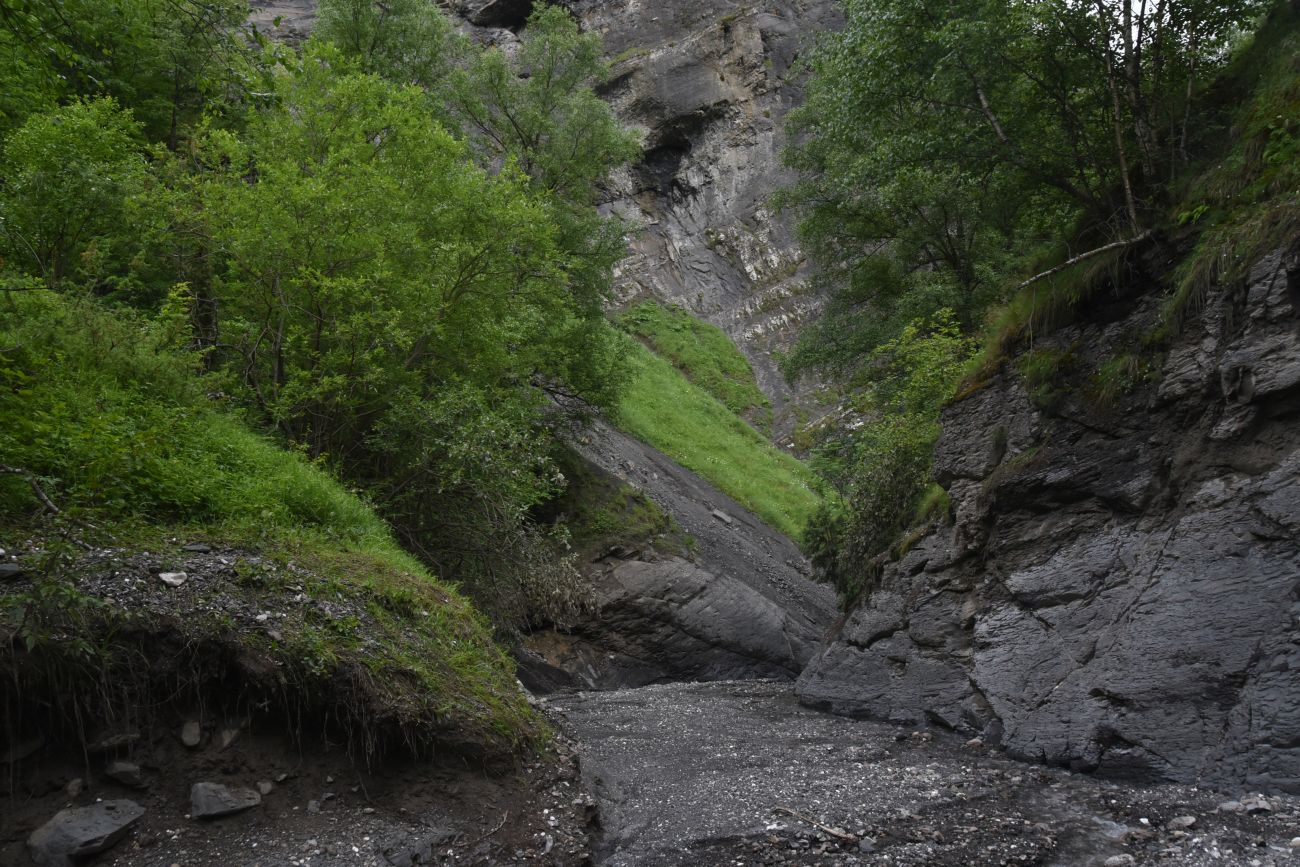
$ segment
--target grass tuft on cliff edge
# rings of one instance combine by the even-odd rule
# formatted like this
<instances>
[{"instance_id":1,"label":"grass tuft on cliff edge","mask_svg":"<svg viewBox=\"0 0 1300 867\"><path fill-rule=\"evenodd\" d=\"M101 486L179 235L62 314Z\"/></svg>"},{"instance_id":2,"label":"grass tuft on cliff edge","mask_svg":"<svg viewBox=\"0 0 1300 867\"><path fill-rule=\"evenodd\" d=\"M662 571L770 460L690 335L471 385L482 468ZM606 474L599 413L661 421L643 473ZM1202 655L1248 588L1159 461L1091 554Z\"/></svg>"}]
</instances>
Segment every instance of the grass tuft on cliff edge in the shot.
<instances>
[{"instance_id":1,"label":"grass tuft on cliff edge","mask_svg":"<svg viewBox=\"0 0 1300 867\"><path fill-rule=\"evenodd\" d=\"M517 688L512 665L470 603L399 548L383 521L323 469L259 436L208 395L221 384L196 375L194 356L176 347L185 323L154 320L87 299L32 290L0 297L0 466L0 520L8 553L17 555L24 574L0 586L0 638L7 718L20 730L46 731L163 710L162 704L221 705L228 714L271 715L295 727L328 725L367 757L397 744L421 754L446 746L485 756L508 756L539 744L546 731ZM185 573L178 587L162 582L159 573ZM57 733L83 738L82 730Z\"/></svg>"}]
</instances>

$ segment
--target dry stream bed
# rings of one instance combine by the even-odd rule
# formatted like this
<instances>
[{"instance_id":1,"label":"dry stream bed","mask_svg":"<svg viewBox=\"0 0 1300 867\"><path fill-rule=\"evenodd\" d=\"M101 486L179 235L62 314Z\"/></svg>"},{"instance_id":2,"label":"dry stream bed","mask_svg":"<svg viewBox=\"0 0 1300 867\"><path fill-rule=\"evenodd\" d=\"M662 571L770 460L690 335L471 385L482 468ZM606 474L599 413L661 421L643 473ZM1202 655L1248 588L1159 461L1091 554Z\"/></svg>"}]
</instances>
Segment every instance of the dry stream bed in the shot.
<instances>
[{"instance_id":1,"label":"dry stream bed","mask_svg":"<svg viewBox=\"0 0 1300 867\"><path fill-rule=\"evenodd\" d=\"M546 755L492 775L464 763L416 764L394 762L360 775L342 753L290 745L254 730L241 733L224 746L221 727L206 727L201 745L186 748L176 733L161 733L134 747L146 784L132 788L96 772L104 757L80 757L28 766L25 797L3 800L0 864L31 864L23 840L61 808L129 797L145 810L123 839L91 863L124 867L325 867L435 864L706 865L1243 865L1299 864L1300 798L1165 785L1144 786L1018 762L945 732L921 732L819 713L797 705L788 683L745 681L648 686L638 689L556 695L542 703L564 733ZM224 818L201 822L191 817L190 786L199 778L234 787L272 783L257 806ZM68 794L73 779L81 780L82 791Z\"/></svg>"}]
</instances>

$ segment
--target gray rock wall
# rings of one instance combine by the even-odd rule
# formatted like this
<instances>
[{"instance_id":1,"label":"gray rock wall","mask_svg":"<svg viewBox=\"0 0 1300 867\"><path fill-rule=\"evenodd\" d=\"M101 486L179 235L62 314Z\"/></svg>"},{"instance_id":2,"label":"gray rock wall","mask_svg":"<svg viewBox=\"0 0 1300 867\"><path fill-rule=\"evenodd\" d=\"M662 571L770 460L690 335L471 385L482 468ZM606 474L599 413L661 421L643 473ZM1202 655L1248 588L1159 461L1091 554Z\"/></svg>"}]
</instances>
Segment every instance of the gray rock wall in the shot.
<instances>
[{"instance_id":1,"label":"gray rock wall","mask_svg":"<svg viewBox=\"0 0 1300 867\"><path fill-rule=\"evenodd\" d=\"M594 585L597 610L567 633L546 632L529 637L528 645L535 656L524 660L525 683L542 691L567 686L604 689L671 681L764 678L793 680L816 652L836 612L830 589L807 578L807 564L796 546L716 488L656 450L606 425L598 424L575 445L586 459L654 500L694 542L690 560L646 550L612 552L583 567Z\"/></svg>"},{"instance_id":2,"label":"gray rock wall","mask_svg":"<svg viewBox=\"0 0 1300 867\"><path fill-rule=\"evenodd\" d=\"M1144 384L1111 406L1097 397L1092 373L1106 359L1133 349L1155 322L1159 298L1139 293L1098 304L1089 321L1039 341L1066 354L1062 391L1033 400L1012 368L946 410L935 474L951 495L955 520L933 530L902 559L887 566L878 587L800 677L798 690L804 703L844 713L939 725L986 736L1017 756L1117 774L1300 791L1300 257L1279 252L1256 264L1246 285L1215 291Z\"/></svg>"},{"instance_id":3,"label":"gray rock wall","mask_svg":"<svg viewBox=\"0 0 1300 867\"><path fill-rule=\"evenodd\" d=\"M607 94L622 120L645 133L646 159L614 182L610 206L643 226L631 240L631 254L619 268L618 289L624 302L647 296L683 306L726 330L754 365L760 387L773 401L779 436L792 430L791 401L807 403L815 382L794 395L778 371L772 353L790 348L800 324L820 308L820 300L807 291L807 264L794 239L789 218L773 213L769 197L793 177L781 166L785 115L801 96L795 62L820 32L839 25L834 0L670 0L574 0L570 5L586 27L603 35L608 56L614 59L616 77Z\"/></svg>"}]
</instances>

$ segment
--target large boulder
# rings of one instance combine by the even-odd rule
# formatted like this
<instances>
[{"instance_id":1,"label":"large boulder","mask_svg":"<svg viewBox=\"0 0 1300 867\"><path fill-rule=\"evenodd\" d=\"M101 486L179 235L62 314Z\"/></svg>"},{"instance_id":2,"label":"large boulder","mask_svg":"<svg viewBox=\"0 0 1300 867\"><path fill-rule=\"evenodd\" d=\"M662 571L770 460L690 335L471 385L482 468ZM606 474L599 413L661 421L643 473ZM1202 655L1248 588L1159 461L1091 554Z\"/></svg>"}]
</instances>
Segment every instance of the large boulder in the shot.
<instances>
[{"instance_id":1,"label":"large boulder","mask_svg":"<svg viewBox=\"0 0 1300 867\"><path fill-rule=\"evenodd\" d=\"M131 800L108 800L84 807L64 809L30 835L27 843L33 862L51 867L70 867L78 859L104 851L122 839L145 812L143 807Z\"/></svg>"}]
</instances>

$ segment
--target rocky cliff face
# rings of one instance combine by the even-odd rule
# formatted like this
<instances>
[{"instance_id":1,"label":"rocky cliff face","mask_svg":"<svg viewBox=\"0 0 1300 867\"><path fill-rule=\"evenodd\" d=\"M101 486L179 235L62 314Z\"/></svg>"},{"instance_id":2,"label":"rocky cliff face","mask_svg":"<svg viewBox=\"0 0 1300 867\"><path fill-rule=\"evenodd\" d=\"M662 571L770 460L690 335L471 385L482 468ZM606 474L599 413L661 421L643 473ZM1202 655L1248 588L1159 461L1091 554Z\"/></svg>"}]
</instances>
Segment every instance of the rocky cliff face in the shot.
<instances>
[{"instance_id":1,"label":"rocky cliff face","mask_svg":"<svg viewBox=\"0 0 1300 867\"><path fill-rule=\"evenodd\" d=\"M593 585L597 610L567 633L545 632L530 637L528 644L533 656L523 658L522 675L531 688L545 690L571 686L604 689L672 681L766 678L793 680L813 656L835 615L832 592L807 578L807 564L796 546L723 493L656 450L606 425L597 424L575 445L588 461L650 497L693 541L688 559L645 546L636 549L620 546L601 552L583 568Z\"/></svg>"},{"instance_id":2,"label":"rocky cliff face","mask_svg":"<svg viewBox=\"0 0 1300 867\"><path fill-rule=\"evenodd\" d=\"M945 412L935 474L953 499L954 521L934 529L904 557L886 568L878 587L805 671L797 687L804 703L844 713L935 724L982 735L1020 757L1109 772L1300 791L1300 345L1300 252L1299 248L1258 261L1245 284L1214 290L1164 358L1132 363L1143 384L1110 404L1100 399L1093 370L1135 347L1157 320L1159 299L1137 280L1127 297L1110 297L1092 307L1085 323L1066 328L1037 343L1062 360L1058 385L1032 392L1011 368Z\"/></svg>"},{"instance_id":3,"label":"rocky cliff face","mask_svg":"<svg viewBox=\"0 0 1300 867\"><path fill-rule=\"evenodd\" d=\"M780 163L785 115L801 96L793 65L817 33L838 24L834 0L710 0L659 2L640 0L575 0L570 5L585 27L603 34L608 55L615 61L615 78L606 93L623 122L644 131L645 160L614 182L610 206L643 226L631 240L631 254L619 270L618 289L624 302L648 296L683 306L727 331L754 365L760 387L773 400L778 434L788 433L794 424L789 405L794 396L777 369L772 353L790 348L799 324L818 308L819 300L806 291L806 263L795 242L788 220L772 212L769 197L791 179Z\"/></svg>"}]
</instances>

